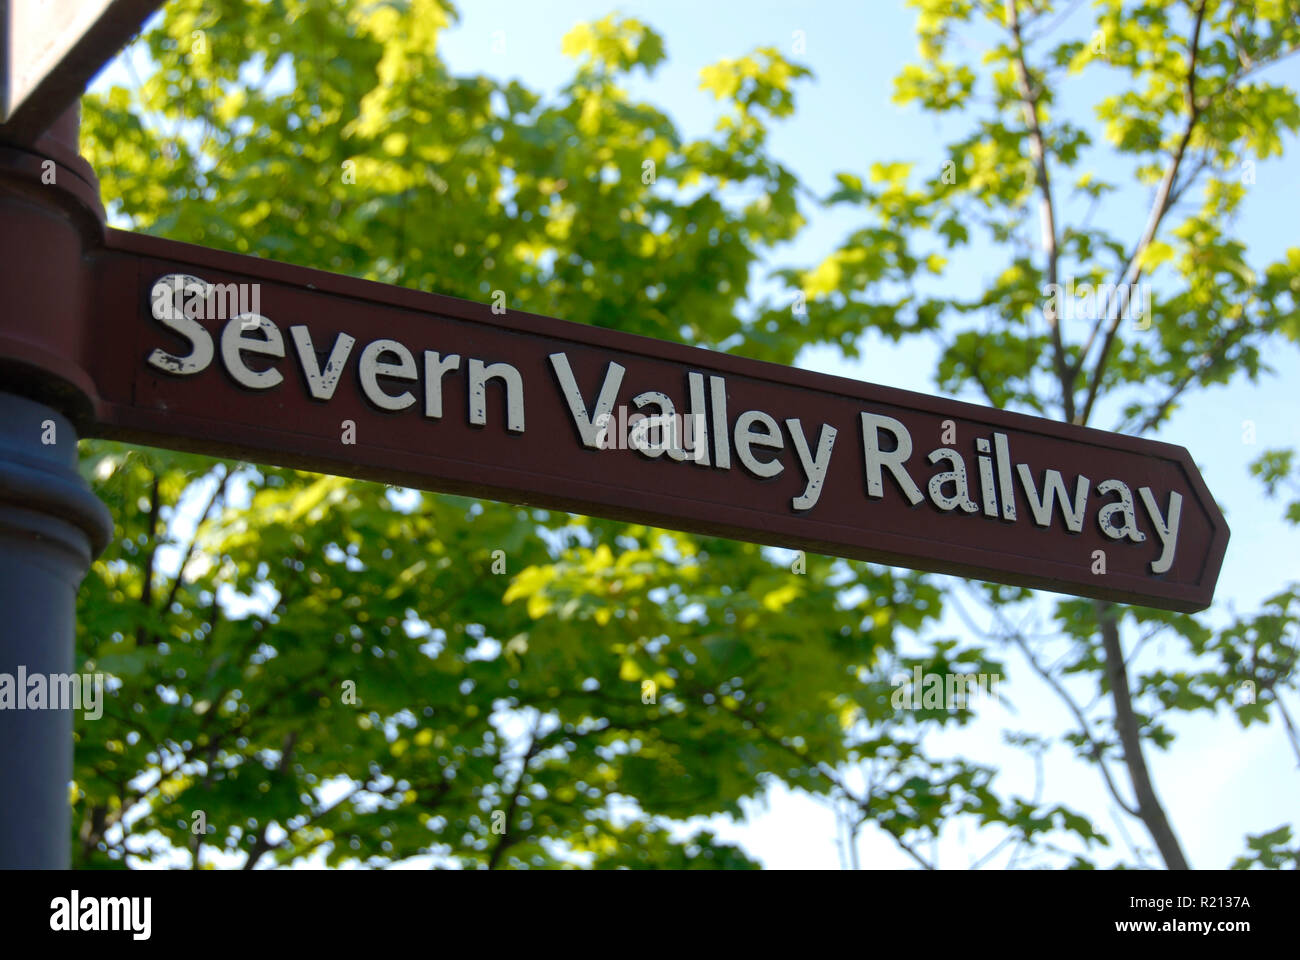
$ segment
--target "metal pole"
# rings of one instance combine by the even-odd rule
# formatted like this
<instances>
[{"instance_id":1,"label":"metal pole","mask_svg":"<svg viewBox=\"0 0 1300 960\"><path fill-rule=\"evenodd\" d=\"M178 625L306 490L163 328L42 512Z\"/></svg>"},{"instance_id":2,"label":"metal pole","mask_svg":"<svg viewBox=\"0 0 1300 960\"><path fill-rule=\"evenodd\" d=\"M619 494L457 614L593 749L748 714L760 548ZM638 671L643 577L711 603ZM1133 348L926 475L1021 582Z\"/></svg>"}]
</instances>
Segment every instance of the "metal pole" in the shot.
<instances>
[{"instance_id":1,"label":"metal pole","mask_svg":"<svg viewBox=\"0 0 1300 960\"><path fill-rule=\"evenodd\" d=\"M112 533L111 517L77 474L77 436L71 423L54 409L14 394L0 393L0 868L67 868L71 841L69 788L73 757L73 710L55 708L53 678L73 673L76 591L97 550ZM43 685L43 708L32 709Z\"/></svg>"},{"instance_id":2,"label":"metal pole","mask_svg":"<svg viewBox=\"0 0 1300 960\"><path fill-rule=\"evenodd\" d=\"M72 778L74 712L64 702L64 679L73 673L77 590L93 559L112 538L112 518L78 474L77 424L93 420L95 387L80 366L89 345L85 308L88 272L82 254L102 237L103 217L93 173L77 155L78 114L74 107L31 145L0 136L0 868L68 868L71 848L69 784Z\"/></svg>"}]
</instances>

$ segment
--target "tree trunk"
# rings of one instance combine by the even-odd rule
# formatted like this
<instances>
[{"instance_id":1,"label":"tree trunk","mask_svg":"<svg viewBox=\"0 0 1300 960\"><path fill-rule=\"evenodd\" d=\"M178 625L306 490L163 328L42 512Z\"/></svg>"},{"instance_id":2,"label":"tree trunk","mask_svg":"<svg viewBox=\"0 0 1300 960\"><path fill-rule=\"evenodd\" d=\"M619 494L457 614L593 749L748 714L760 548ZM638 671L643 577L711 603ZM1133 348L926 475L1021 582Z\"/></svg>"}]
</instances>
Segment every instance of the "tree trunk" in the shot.
<instances>
[{"instance_id":1,"label":"tree trunk","mask_svg":"<svg viewBox=\"0 0 1300 960\"><path fill-rule=\"evenodd\" d=\"M1128 678L1113 604L1097 600L1095 604L1105 653L1107 676L1115 709L1115 725L1122 747L1124 760L1134 792L1138 813L1156 845L1168 870L1190 869L1178 840L1157 797L1145 763L1137 720L1133 711Z\"/></svg>"}]
</instances>

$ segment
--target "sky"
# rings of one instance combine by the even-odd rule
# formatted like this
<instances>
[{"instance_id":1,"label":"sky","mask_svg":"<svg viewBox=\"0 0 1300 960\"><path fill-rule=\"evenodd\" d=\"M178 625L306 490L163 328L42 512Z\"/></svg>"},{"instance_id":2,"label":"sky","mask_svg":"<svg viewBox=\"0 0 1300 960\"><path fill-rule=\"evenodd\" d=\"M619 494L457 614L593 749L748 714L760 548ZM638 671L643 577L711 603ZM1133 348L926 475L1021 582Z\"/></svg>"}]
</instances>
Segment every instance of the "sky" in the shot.
<instances>
[{"instance_id":1,"label":"sky","mask_svg":"<svg viewBox=\"0 0 1300 960\"><path fill-rule=\"evenodd\" d=\"M830 193L838 170L864 174L873 162L911 161L932 169L942 163L941 145L965 130L969 117L934 118L890 102L893 78L916 54L912 12L898 0L742 0L626 2L607 0L477 0L460 4L460 22L438 40L451 71L519 80L534 90L553 93L572 76L573 62L561 53L561 39L575 24L618 12L644 21L664 36L668 59L650 79L638 72L630 92L665 109L685 137L707 135L719 112L712 95L698 86L701 67L766 46L777 47L815 74L797 87L795 115L774 125L769 150L819 196ZM1156 437L1189 448L1233 530L1210 618L1221 623L1231 609L1246 613L1288 581L1300 578L1300 531L1281 522L1282 505L1266 499L1247 467L1264 449L1300 445L1300 351L1289 348L1267 358L1277 372L1254 385L1239 377L1230 386L1190 395ZM1169 751L1147 750L1154 783L1193 866L1222 868L1245 849L1244 836L1297 822L1300 772L1278 724L1243 732L1231 716L1180 715L1172 725L1178 739ZM1000 769L997 785L1004 793L1032 796L1036 771L1028 755L1003 743L1006 729L1060 735L1071 722L1061 702L1013 658L1003 703L986 707L968 728L929 739L929 749L967 757ZM740 824L720 817L706 824L771 868L840 867L834 817L825 803L775 785ZM1235 226L1257 269L1297 242L1294 226L1300 219L1300 179L1294 158L1261 163ZM867 330L859 359L845 360L832 348L808 349L798 365L821 372L934 394L935 343L915 340L899 348ZM1140 822L1118 819L1097 772L1057 745L1043 759L1044 800L1084 810L1116 841L1112 850L1095 852L1102 863L1131 858L1123 836L1149 851L1152 846ZM814 264L860 223L851 210L824 211L804 202L809 225L794 242L777 249L766 268ZM953 252L943 283L954 292L972 292L1002 269L1002 261L975 247ZM966 867L989 851L997 838L969 829L947 833L932 852L942 867ZM1136 189L1113 196L1096 215L1134 239L1149 209L1149 195ZM1108 91L1104 80L1077 82L1060 99L1059 110L1103 140L1088 105ZM858 847L861 864L873 867L914 866L889 840L867 828ZM1173 640L1144 646L1137 665L1184 665ZM1264 75L1300 88L1299 60ZM961 620L949 612L938 633L969 636ZM1101 164L1098 173L1123 182L1125 166ZM972 35L957 41L977 52L984 38ZM120 80L121 72L111 67L97 85ZM961 581L943 580L959 598ZM1110 426L1104 409L1096 425Z\"/></svg>"}]
</instances>

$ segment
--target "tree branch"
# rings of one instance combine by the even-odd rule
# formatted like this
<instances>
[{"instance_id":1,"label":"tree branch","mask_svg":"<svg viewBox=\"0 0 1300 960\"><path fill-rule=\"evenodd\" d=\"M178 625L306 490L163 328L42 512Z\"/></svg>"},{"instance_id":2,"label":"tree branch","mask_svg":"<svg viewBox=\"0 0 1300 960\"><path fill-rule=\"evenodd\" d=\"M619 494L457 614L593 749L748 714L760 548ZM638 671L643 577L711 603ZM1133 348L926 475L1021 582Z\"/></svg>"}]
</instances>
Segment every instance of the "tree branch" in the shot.
<instances>
[{"instance_id":1,"label":"tree branch","mask_svg":"<svg viewBox=\"0 0 1300 960\"><path fill-rule=\"evenodd\" d=\"M1004 629L1004 638L1010 640L1016 645L1031 667L1062 701L1073 716L1089 746L1091 755L1097 763L1108 791L1118 806L1127 813L1136 817L1138 813L1120 794L1107 766L1104 750L1092 735L1090 724L1075 700L1059 681L1037 658L1030 649L1022 631L1014 629L997 608L993 608L994 615L1000 620ZM954 607L973 629L980 633L989 633L992 631L981 631L969 618L960 604L954 603Z\"/></svg>"},{"instance_id":2,"label":"tree branch","mask_svg":"<svg viewBox=\"0 0 1300 960\"><path fill-rule=\"evenodd\" d=\"M540 748L539 734L543 715L540 710L531 732L528 746L522 758L519 774L512 788L506 807L504 829L489 858L487 865L488 870L497 870L500 861L506 850L513 842L511 831L521 792L527 778L529 764Z\"/></svg>"},{"instance_id":3,"label":"tree branch","mask_svg":"<svg viewBox=\"0 0 1300 960\"><path fill-rule=\"evenodd\" d=\"M163 613L170 609L184 580L184 571L191 559L197 543L199 528L207 519L218 499L223 496L229 479L229 471L223 474L220 482L196 522L195 533L189 544L178 568L176 577L170 589L162 609Z\"/></svg>"},{"instance_id":4,"label":"tree branch","mask_svg":"<svg viewBox=\"0 0 1300 960\"><path fill-rule=\"evenodd\" d=\"M1115 709L1115 727L1123 749L1124 758L1137 802L1137 814L1146 826L1168 869L1187 870L1189 866L1178 840L1156 795L1144 758L1138 721L1133 709L1128 678L1113 603L1094 601L1104 649L1106 673Z\"/></svg>"},{"instance_id":5,"label":"tree branch","mask_svg":"<svg viewBox=\"0 0 1300 960\"><path fill-rule=\"evenodd\" d=\"M1253 293L1246 303L1242 304L1235 318L1237 325L1223 328L1212 343L1208 345L1200 355L1204 360L1195 367L1189 364L1188 368L1174 383L1164 398L1137 428L1137 434L1144 433L1158 425L1181 394L1199 377L1211 370L1216 362L1223 362L1226 349L1242 339L1250 332L1250 323L1243 323L1246 309L1254 298Z\"/></svg>"},{"instance_id":6,"label":"tree branch","mask_svg":"<svg viewBox=\"0 0 1300 960\"><path fill-rule=\"evenodd\" d=\"M160 482L156 470L152 476L147 523L148 527L149 547L142 564L142 573L143 579L140 596L140 603L147 610L151 610L153 599L152 583L157 549L157 525L160 508ZM143 624L137 627L136 636L138 644L146 642L146 629Z\"/></svg>"},{"instance_id":7,"label":"tree branch","mask_svg":"<svg viewBox=\"0 0 1300 960\"><path fill-rule=\"evenodd\" d=\"M274 846L268 839L268 833L272 820L267 820L254 846L241 869L246 870L252 870L262 855ZM276 772L279 777L287 774L295 746L299 736L299 731L293 731L285 735L282 745L281 756Z\"/></svg>"},{"instance_id":8,"label":"tree branch","mask_svg":"<svg viewBox=\"0 0 1300 960\"><path fill-rule=\"evenodd\" d=\"M1048 166L1045 140L1041 126L1039 95L1034 89L1026 61L1016 0L1004 0L1008 24L1014 40L1014 63L1025 122L1029 131L1030 149L1041 197L1039 205L1041 234L1046 260L1045 276L1049 285L1054 289L1058 284L1059 251L1057 245L1056 214ZM1054 365L1061 389L1063 407L1067 421L1073 421L1075 416L1073 380L1076 373L1067 360L1053 297L1044 311L1051 335Z\"/></svg>"},{"instance_id":9,"label":"tree branch","mask_svg":"<svg viewBox=\"0 0 1300 960\"><path fill-rule=\"evenodd\" d=\"M1154 240L1165 215L1173 202L1175 181L1200 115L1200 109L1195 96L1195 82L1201 29L1205 14L1207 0L1202 0L1198 5L1189 48L1187 75L1184 92L1184 103L1188 113L1188 119L1157 192L1145 229L1106 307L1101 317L1108 317L1112 303L1116 306L1114 317L1110 319L1108 328L1090 378L1085 403L1076 423L1086 426L1098 397L1105 368L1120 324L1126 311L1128 291L1141 275L1141 259ZM1079 371L1085 362L1087 354L1082 352L1074 366Z\"/></svg>"}]
</instances>

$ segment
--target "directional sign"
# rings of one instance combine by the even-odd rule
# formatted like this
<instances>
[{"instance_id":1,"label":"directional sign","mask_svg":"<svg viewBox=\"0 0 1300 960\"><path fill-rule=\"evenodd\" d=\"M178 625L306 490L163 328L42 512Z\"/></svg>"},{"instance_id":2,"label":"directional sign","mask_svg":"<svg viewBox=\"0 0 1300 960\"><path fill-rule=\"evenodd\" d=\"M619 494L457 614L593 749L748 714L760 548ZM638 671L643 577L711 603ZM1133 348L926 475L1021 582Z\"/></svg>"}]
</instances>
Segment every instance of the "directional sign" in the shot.
<instances>
[{"instance_id":1,"label":"directional sign","mask_svg":"<svg viewBox=\"0 0 1300 960\"><path fill-rule=\"evenodd\" d=\"M64 206L72 220L46 217L15 199L0 246L7 309L0 313L0 365L17 386L83 409L82 428L102 436L578 512L1082 595L1188 611L1210 604L1229 529L1185 449L520 313L502 303L482 305L100 228L84 219L103 217L91 176L64 157L60 192L32 187L37 157L0 147L6 169L29 198ZM158 4L152 0L21 0L6 6L5 135L12 141L46 127Z\"/></svg>"},{"instance_id":2,"label":"directional sign","mask_svg":"<svg viewBox=\"0 0 1300 960\"><path fill-rule=\"evenodd\" d=\"M111 59L160 4L160 0L3 0L0 4L0 31L4 31L0 54L0 121L9 135L26 138L41 132L80 97L87 84L106 62Z\"/></svg>"},{"instance_id":3,"label":"directional sign","mask_svg":"<svg viewBox=\"0 0 1300 960\"><path fill-rule=\"evenodd\" d=\"M9 628L0 635L5 658L64 669L73 659L74 585L111 533L111 521L75 475L72 447L49 440L66 414L83 433L588 514L1187 612L1209 606L1229 532L1186 449L511 311L500 299L488 306L106 229L95 176L76 152L75 100L92 76L158 5L157 0L0 0L0 388L11 416L0 461L0 503L6 528L0 554ZM48 710L20 727L21 750L1 751L0 826L0 866L66 867L71 764L66 717Z\"/></svg>"},{"instance_id":4,"label":"directional sign","mask_svg":"<svg viewBox=\"0 0 1300 960\"><path fill-rule=\"evenodd\" d=\"M74 349L93 405L91 431L118 439L576 512L1074 594L1188 611L1209 605L1228 539L1227 526L1185 449L548 318L118 231L108 231L106 245L94 255L87 309Z\"/></svg>"}]
</instances>

